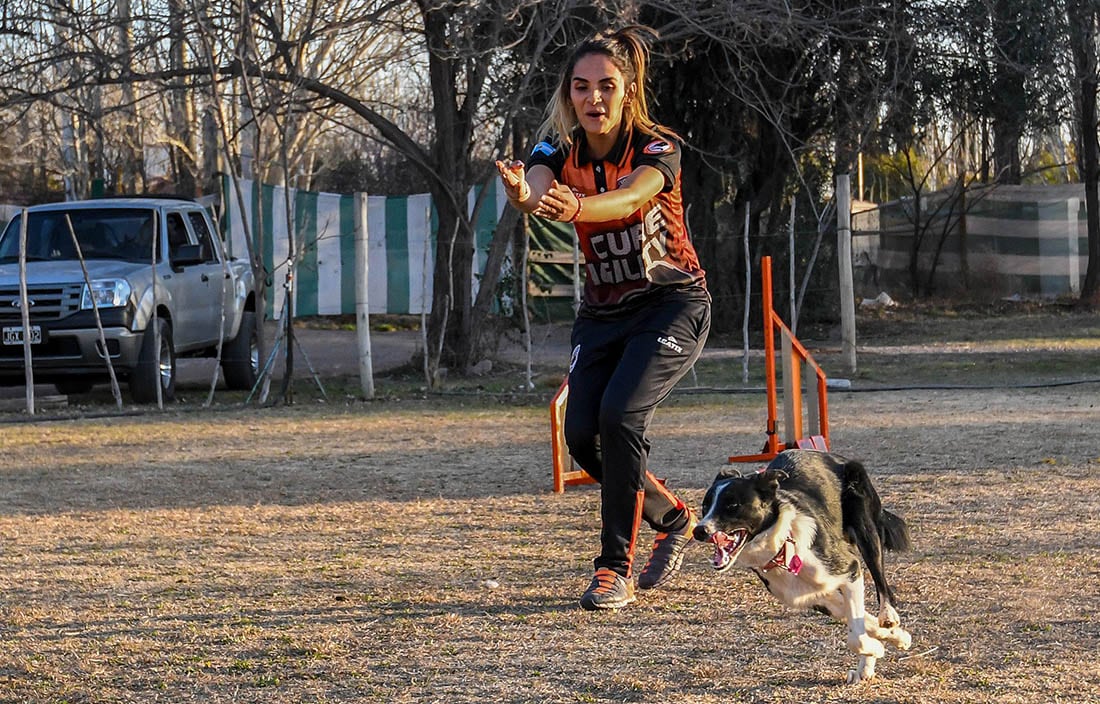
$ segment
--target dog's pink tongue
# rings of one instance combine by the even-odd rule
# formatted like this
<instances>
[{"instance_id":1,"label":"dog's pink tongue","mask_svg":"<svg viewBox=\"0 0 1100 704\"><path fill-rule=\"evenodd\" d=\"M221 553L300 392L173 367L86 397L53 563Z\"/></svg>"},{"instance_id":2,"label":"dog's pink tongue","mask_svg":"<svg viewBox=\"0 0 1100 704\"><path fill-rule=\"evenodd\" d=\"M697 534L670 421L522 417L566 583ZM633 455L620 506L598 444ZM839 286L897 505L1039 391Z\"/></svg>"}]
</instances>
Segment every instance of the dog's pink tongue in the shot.
<instances>
[{"instance_id":1,"label":"dog's pink tongue","mask_svg":"<svg viewBox=\"0 0 1100 704\"><path fill-rule=\"evenodd\" d=\"M726 547L731 542L726 534L721 532L717 532L711 536L710 540L714 545L714 553L712 559L713 568L720 568L725 565L729 558L729 552Z\"/></svg>"}]
</instances>

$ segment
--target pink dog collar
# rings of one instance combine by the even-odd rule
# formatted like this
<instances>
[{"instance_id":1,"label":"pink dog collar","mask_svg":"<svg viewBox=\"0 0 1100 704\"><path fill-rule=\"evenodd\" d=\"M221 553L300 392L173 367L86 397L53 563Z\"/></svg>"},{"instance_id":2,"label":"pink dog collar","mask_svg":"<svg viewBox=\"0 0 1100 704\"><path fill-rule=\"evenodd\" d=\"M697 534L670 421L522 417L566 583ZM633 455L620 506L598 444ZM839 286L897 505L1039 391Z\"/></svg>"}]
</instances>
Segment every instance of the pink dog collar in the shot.
<instances>
[{"instance_id":1,"label":"pink dog collar","mask_svg":"<svg viewBox=\"0 0 1100 704\"><path fill-rule=\"evenodd\" d=\"M792 538L788 537L779 551L766 565L762 567L762 571L766 571L777 567L787 571L794 575L798 575L802 567L802 560L796 553L797 546Z\"/></svg>"}]
</instances>

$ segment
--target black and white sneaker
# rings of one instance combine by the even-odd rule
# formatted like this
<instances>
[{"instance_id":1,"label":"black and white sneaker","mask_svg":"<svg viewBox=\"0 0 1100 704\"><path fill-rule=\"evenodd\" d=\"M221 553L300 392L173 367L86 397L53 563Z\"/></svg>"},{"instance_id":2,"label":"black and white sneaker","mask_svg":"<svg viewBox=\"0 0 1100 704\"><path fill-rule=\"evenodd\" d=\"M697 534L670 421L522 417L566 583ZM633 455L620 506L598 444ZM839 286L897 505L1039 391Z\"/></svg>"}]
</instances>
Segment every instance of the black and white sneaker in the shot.
<instances>
[{"instance_id":1,"label":"black and white sneaker","mask_svg":"<svg viewBox=\"0 0 1100 704\"><path fill-rule=\"evenodd\" d=\"M581 607L586 610L616 609L621 608L636 600L632 582L628 579L608 568L598 568L588 588L580 600Z\"/></svg>"},{"instance_id":2,"label":"black and white sneaker","mask_svg":"<svg viewBox=\"0 0 1100 704\"><path fill-rule=\"evenodd\" d=\"M687 521L681 529L675 531L658 533L655 539L651 556L638 577L638 588L643 589L651 589L665 585L677 574L682 564L685 550L692 540L692 533L696 524L695 514L688 508L687 513Z\"/></svg>"}]
</instances>

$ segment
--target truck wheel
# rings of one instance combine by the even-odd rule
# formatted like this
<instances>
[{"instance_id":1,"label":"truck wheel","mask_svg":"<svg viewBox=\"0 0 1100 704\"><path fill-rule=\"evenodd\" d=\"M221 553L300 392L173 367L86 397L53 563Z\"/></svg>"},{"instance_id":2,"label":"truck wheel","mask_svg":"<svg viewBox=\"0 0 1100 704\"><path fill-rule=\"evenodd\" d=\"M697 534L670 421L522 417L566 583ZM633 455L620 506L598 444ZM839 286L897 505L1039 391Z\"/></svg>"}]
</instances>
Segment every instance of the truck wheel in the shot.
<instances>
[{"instance_id":1,"label":"truck wheel","mask_svg":"<svg viewBox=\"0 0 1100 704\"><path fill-rule=\"evenodd\" d=\"M251 390L255 384L260 372L261 350L255 324L255 313L248 311L243 313L237 336L226 343L223 352L221 365L228 389L235 390Z\"/></svg>"},{"instance_id":2,"label":"truck wheel","mask_svg":"<svg viewBox=\"0 0 1100 704\"><path fill-rule=\"evenodd\" d=\"M170 324L161 318L157 322L160 330L160 344L158 349L156 345L156 336L152 325L145 331L139 355L139 359L129 381L130 393L136 403L154 403L157 399L157 384L161 386L163 402L174 401L176 374L176 360Z\"/></svg>"}]
</instances>

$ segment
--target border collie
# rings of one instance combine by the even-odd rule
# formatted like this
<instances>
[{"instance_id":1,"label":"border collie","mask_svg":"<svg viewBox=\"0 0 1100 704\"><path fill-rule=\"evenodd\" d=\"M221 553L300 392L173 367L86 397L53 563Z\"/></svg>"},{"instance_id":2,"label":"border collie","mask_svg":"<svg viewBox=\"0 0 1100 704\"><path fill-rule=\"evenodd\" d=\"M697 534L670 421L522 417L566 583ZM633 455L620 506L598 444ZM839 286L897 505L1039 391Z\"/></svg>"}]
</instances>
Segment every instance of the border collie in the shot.
<instances>
[{"instance_id":1,"label":"border collie","mask_svg":"<svg viewBox=\"0 0 1100 704\"><path fill-rule=\"evenodd\" d=\"M847 673L849 684L874 678L876 659L884 655L883 641L905 651L911 646L911 635L901 628L893 592L886 580L883 565L883 548L902 552L910 547L909 531L903 519L884 509L863 465L833 454L810 450L789 450L778 455L764 470L745 476L728 469L718 475L704 497L701 517L694 531L695 540L714 544L713 568L721 573L735 564L753 571L776 598L792 608L814 608L848 624L847 647L860 656L857 667ZM876 586L879 609L877 618L865 613L864 581L860 555Z\"/></svg>"}]
</instances>

